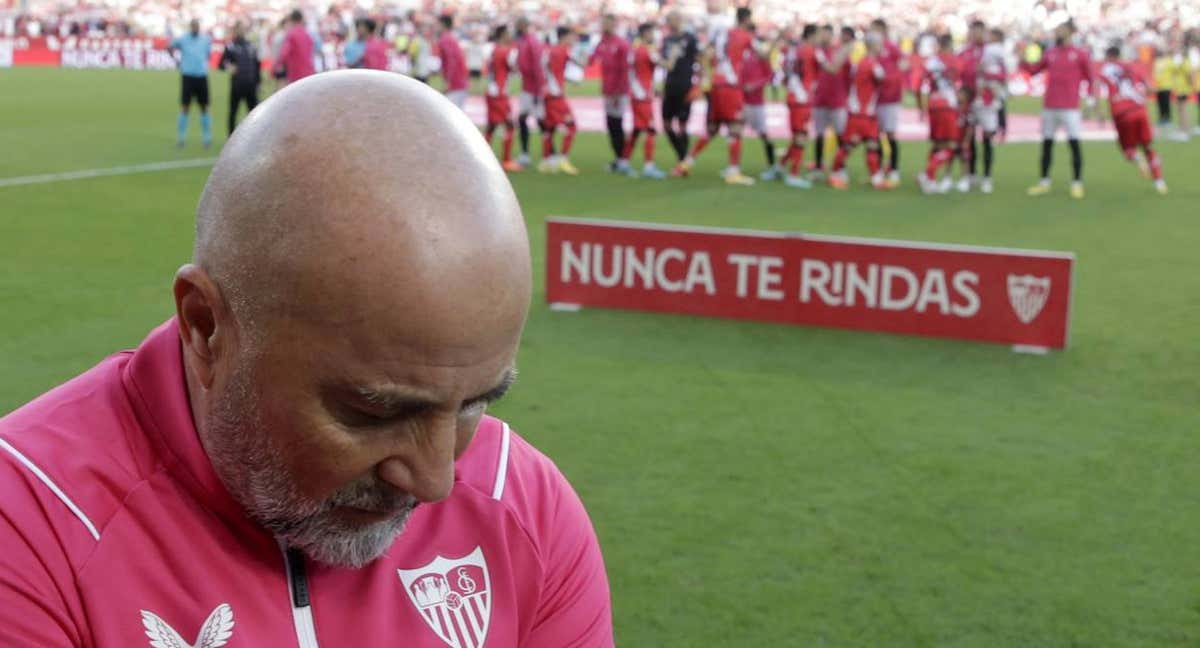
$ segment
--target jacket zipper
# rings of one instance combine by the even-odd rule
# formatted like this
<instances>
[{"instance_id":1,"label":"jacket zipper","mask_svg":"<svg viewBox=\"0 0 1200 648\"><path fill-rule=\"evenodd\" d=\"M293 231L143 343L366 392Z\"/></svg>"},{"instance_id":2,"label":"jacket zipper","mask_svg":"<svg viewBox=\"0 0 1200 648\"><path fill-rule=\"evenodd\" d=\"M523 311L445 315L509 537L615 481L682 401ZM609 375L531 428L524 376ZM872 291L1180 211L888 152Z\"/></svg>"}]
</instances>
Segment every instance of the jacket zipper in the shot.
<instances>
[{"instance_id":1,"label":"jacket zipper","mask_svg":"<svg viewBox=\"0 0 1200 648\"><path fill-rule=\"evenodd\" d=\"M288 548L281 543L291 602L293 619L299 648L319 648L315 632L304 555L298 550Z\"/></svg>"}]
</instances>

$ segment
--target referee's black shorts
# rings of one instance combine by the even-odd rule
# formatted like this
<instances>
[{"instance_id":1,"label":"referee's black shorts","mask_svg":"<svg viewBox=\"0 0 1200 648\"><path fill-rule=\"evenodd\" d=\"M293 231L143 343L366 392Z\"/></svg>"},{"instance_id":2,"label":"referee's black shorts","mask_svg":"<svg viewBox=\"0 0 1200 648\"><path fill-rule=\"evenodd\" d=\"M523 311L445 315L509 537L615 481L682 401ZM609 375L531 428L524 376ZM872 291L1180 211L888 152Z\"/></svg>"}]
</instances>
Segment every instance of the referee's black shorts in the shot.
<instances>
[{"instance_id":1,"label":"referee's black shorts","mask_svg":"<svg viewBox=\"0 0 1200 648\"><path fill-rule=\"evenodd\" d=\"M200 77L181 75L181 105L185 107L190 105L193 99L203 108L207 108L209 104L209 88L207 76Z\"/></svg>"},{"instance_id":2,"label":"referee's black shorts","mask_svg":"<svg viewBox=\"0 0 1200 648\"><path fill-rule=\"evenodd\" d=\"M661 103L661 114L664 124L673 119L677 119L686 124L690 116L691 106L691 102L687 100L688 90L679 91L672 89L664 93Z\"/></svg>"}]
</instances>

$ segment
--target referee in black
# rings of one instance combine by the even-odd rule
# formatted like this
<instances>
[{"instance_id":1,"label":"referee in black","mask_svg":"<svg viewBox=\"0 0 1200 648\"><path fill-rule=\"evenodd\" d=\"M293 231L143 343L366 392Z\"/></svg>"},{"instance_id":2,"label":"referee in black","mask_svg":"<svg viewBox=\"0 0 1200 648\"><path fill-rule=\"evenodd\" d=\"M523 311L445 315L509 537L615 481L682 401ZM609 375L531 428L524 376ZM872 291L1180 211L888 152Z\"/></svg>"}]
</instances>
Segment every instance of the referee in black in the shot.
<instances>
[{"instance_id":1,"label":"referee in black","mask_svg":"<svg viewBox=\"0 0 1200 648\"><path fill-rule=\"evenodd\" d=\"M258 103L258 90L261 79L261 66L256 47L246 39L244 25L239 21L234 28L234 39L226 45L219 64L221 69L230 71L231 88L229 98L228 130L231 135L235 128L239 104L244 101L247 106L247 112L252 111Z\"/></svg>"},{"instance_id":2,"label":"referee in black","mask_svg":"<svg viewBox=\"0 0 1200 648\"><path fill-rule=\"evenodd\" d=\"M691 93L693 86L698 53L697 38L684 29L680 12L672 10L667 17L668 33L663 42L661 59L667 71L661 105L661 113L664 130L680 162L687 156L689 147L687 128L691 107Z\"/></svg>"}]
</instances>

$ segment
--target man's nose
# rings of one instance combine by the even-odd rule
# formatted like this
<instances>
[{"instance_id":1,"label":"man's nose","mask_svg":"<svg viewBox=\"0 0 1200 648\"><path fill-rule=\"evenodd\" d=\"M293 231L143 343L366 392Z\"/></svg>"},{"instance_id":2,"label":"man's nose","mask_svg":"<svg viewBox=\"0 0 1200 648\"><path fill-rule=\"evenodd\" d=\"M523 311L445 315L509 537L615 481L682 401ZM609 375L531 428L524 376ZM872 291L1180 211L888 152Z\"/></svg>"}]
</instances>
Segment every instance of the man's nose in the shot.
<instances>
[{"instance_id":1,"label":"man's nose","mask_svg":"<svg viewBox=\"0 0 1200 648\"><path fill-rule=\"evenodd\" d=\"M457 433L457 417L452 415L436 415L421 424L418 433L410 437L390 456L378 465L377 473L380 478L401 491L410 494L419 501L427 503L439 501L449 495L454 481L454 464Z\"/></svg>"}]
</instances>

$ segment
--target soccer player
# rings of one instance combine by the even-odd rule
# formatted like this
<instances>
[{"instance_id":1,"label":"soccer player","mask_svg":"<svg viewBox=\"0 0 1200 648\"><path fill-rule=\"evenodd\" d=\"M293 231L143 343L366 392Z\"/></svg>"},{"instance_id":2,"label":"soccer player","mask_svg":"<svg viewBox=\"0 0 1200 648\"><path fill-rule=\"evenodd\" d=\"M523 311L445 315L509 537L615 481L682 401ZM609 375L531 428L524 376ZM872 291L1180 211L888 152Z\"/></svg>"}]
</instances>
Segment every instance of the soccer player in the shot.
<instances>
[{"instance_id":1,"label":"soccer player","mask_svg":"<svg viewBox=\"0 0 1200 648\"><path fill-rule=\"evenodd\" d=\"M975 89L971 109L971 125L979 130L982 147L982 165L983 175L978 185L981 193L990 194L993 190L992 169L993 171L995 140L1000 127L1000 111L1007 92L1007 73L1005 61L1004 34L1002 30L994 28L988 32L988 43L984 46L979 60L975 68ZM971 175L975 173L975 153L971 152ZM975 136L973 132L970 136L972 148L975 143Z\"/></svg>"},{"instance_id":2,"label":"soccer player","mask_svg":"<svg viewBox=\"0 0 1200 648\"><path fill-rule=\"evenodd\" d=\"M681 13L673 9L667 16L668 33L663 42L661 59L666 72L661 108L661 114L664 130L676 154L677 161L682 161L688 153L689 137L687 129L694 93L699 51L696 36L684 29Z\"/></svg>"},{"instance_id":3,"label":"soccer player","mask_svg":"<svg viewBox=\"0 0 1200 648\"><path fill-rule=\"evenodd\" d=\"M630 175L635 174L629 162L638 140L643 134L646 138L644 148L644 163L641 176L652 179L663 179L667 175L655 165L655 153L656 135L654 103L654 75L659 62L658 53L653 49L654 41L654 26L650 23L644 23L639 26L631 57L629 84L632 98L633 130L624 147L622 155L623 165L630 170Z\"/></svg>"},{"instance_id":4,"label":"soccer player","mask_svg":"<svg viewBox=\"0 0 1200 648\"><path fill-rule=\"evenodd\" d=\"M629 43L616 33L617 21L616 16L610 13L603 16L601 38L589 58L588 65L599 62L601 73L601 91L603 99L607 130L613 154L613 160L609 166L609 171L629 174L631 170L623 158L625 146L625 134L623 126L624 115L629 109L629 62L631 51Z\"/></svg>"},{"instance_id":5,"label":"soccer player","mask_svg":"<svg viewBox=\"0 0 1200 648\"><path fill-rule=\"evenodd\" d=\"M582 502L553 462L487 409L511 387L532 285L528 239L519 203L494 157L479 155L479 134L430 88L402 75L357 70L332 72L285 89L263 103L221 152L198 202L194 248L173 278L173 317L151 331L136 350L120 353L0 420L0 646L30 648L361 646L484 646L612 648L611 600L600 545Z\"/></svg>"},{"instance_id":6,"label":"soccer player","mask_svg":"<svg viewBox=\"0 0 1200 648\"><path fill-rule=\"evenodd\" d=\"M282 80L278 87L282 87L314 74L315 70L314 59L315 45L314 40L305 27L303 15L300 10L296 9L289 14L287 22L288 26L281 45L275 67L278 75Z\"/></svg>"},{"instance_id":7,"label":"soccer player","mask_svg":"<svg viewBox=\"0 0 1200 648\"><path fill-rule=\"evenodd\" d=\"M177 147L182 148L185 144L185 138L188 128L190 106L193 100L197 103L201 114L202 142L205 148L210 147L212 142L211 121L208 109L209 101L208 67L212 43L210 37L200 33L199 20L190 20L188 33L177 37L171 41L169 48L172 53L178 52L181 77L181 111L177 119Z\"/></svg>"},{"instance_id":8,"label":"soccer player","mask_svg":"<svg viewBox=\"0 0 1200 648\"><path fill-rule=\"evenodd\" d=\"M776 164L774 145L770 138L768 131L765 92L766 88L770 83L774 74L769 57L769 52L764 49L751 48L745 59L742 75L742 87L745 99L745 118L747 127L762 141L767 168L759 175L762 181L772 181L783 177L782 171ZM750 25L750 33L755 35L754 25Z\"/></svg>"},{"instance_id":9,"label":"soccer player","mask_svg":"<svg viewBox=\"0 0 1200 648\"><path fill-rule=\"evenodd\" d=\"M1075 25L1068 20L1055 27L1055 45L1047 49L1037 63L1022 62L1020 67L1031 74L1046 73L1046 87L1042 117L1042 146L1040 162L1040 181L1028 189L1028 195L1035 196L1049 193L1051 189L1050 171L1054 138L1058 130L1066 130L1072 158L1072 181L1070 192L1072 198L1081 199L1085 196L1082 176L1083 160L1080 139L1081 126L1080 97L1081 85L1087 83L1090 103L1093 91L1092 67L1088 51L1071 43Z\"/></svg>"},{"instance_id":10,"label":"soccer player","mask_svg":"<svg viewBox=\"0 0 1200 648\"><path fill-rule=\"evenodd\" d=\"M907 59L896 43L889 39L887 23L882 19L875 19L871 24L871 30L878 34L883 43L878 59L885 72L885 77L880 87L876 112L882 139L888 145L888 154L885 166L885 173L888 185L892 188L898 187L901 180L899 171L900 149L899 141L897 137L905 73L908 68Z\"/></svg>"},{"instance_id":11,"label":"soccer player","mask_svg":"<svg viewBox=\"0 0 1200 648\"><path fill-rule=\"evenodd\" d=\"M258 90L261 79L261 66L256 47L245 38L245 25L239 21L234 25L234 38L226 45L220 60L220 68L230 72L230 89L228 123L228 133L232 134L235 128L237 115L240 104L244 102L248 113L258 104Z\"/></svg>"},{"instance_id":12,"label":"soccer player","mask_svg":"<svg viewBox=\"0 0 1200 648\"><path fill-rule=\"evenodd\" d=\"M791 139L784 161L788 168L788 174L784 178L784 183L791 187L806 189L811 188L811 181L801 176L800 171L803 162L805 148L808 142L809 124L812 117L811 94L817 71L814 43L818 29L815 24L805 24L802 30L800 41L787 57L785 63L787 94L787 102Z\"/></svg>"},{"instance_id":13,"label":"soccer player","mask_svg":"<svg viewBox=\"0 0 1200 648\"><path fill-rule=\"evenodd\" d=\"M696 142L690 154L679 164L677 175L687 175L695 163L696 158L724 126L727 134L729 164L722 174L726 183L734 185L752 185L755 181L740 172L741 140L744 122L744 98L742 86L742 74L745 61L750 49L755 46L754 39L749 29L751 22L751 12L749 8L739 7L736 12L736 26L719 35L715 43L712 76L712 86L709 96L706 133Z\"/></svg>"},{"instance_id":14,"label":"soccer player","mask_svg":"<svg viewBox=\"0 0 1200 648\"><path fill-rule=\"evenodd\" d=\"M436 49L441 63L441 74L446 85L445 96L460 109L464 108L468 93L469 75L464 54L453 29L454 23L451 14L444 14L439 17Z\"/></svg>"},{"instance_id":15,"label":"soccer player","mask_svg":"<svg viewBox=\"0 0 1200 648\"><path fill-rule=\"evenodd\" d=\"M850 74L849 54L853 39L853 33L839 45L835 45L833 40L834 30L831 25L823 25L818 34L818 45L814 53L818 72L813 91L813 132L816 138L814 154L815 176L823 178L825 171L823 162L826 134L832 127L839 141L846 127Z\"/></svg>"},{"instance_id":16,"label":"soccer player","mask_svg":"<svg viewBox=\"0 0 1200 648\"><path fill-rule=\"evenodd\" d=\"M938 37L939 52L923 60L923 78L917 98L918 109L926 111L929 127L930 151L926 168L917 178L923 193L944 193L948 186L941 185L938 181L939 171L953 160L960 143L961 130L959 117L958 76L958 59L953 52L953 40L951 34L943 34Z\"/></svg>"},{"instance_id":17,"label":"soccer player","mask_svg":"<svg viewBox=\"0 0 1200 648\"><path fill-rule=\"evenodd\" d=\"M532 115L538 120L542 119L545 85L546 81L542 63L544 55L544 45L533 29L527 17L521 17L516 21L517 43L517 68L521 78L522 89L518 99L518 130L520 138L521 152L519 162L524 168L530 165L529 151L529 119Z\"/></svg>"},{"instance_id":18,"label":"soccer player","mask_svg":"<svg viewBox=\"0 0 1200 648\"><path fill-rule=\"evenodd\" d=\"M828 182L833 189L844 190L848 188L848 180L845 170L845 162L850 152L861 143L866 152L866 163L874 189L889 189L881 164L880 133L876 110L880 89L886 76L886 72L880 60L884 42L882 35L873 30L865 35L866 53L857 63L852 64L853 87L848 97L848 120Z\"/></svg>"},{"instance_id":19,"label":"soccer player","mask_svg":"<svg viewBox=\"0 0 1200 648\"><path fill-rule=\"evenodd\" d=\"M1105 59L1099 70L1100 79L1106 86L1110 113L1118 134L1118 144L1127 160L1137 165L1144 175L1153 179L1156 190L1161 194L1166 194L1168 189L1162 174L1161 160L1153 147L1153 134L1145 105L1146 99L1146 82L1130 64L1120 61L1120 47L1112 46L1105 51ZM1139 157L1138 147L1142 149L1143 157Z\"/></svg>"},{"instance_id":20,"label":"soccer player","mask_svg":"<svg viewBox=\"0 0 1200 648\"><path fill-rule=\"evenodd\" d=\"M515 127L512 117L511 104L507 89L510 74L517 68L517 52L512 43L512 38L506 25L500 25L495 28L492 38L494 45L491 55L486 65L487 69L486 103L487 109L486 138L490 145L496 129L503 126L504 132L502 146L502 168L510 172L522 171L523 166L512 158L513 139Z\"/></svg>"},{"instance_id":21,"label":"soccer player","mask_svg":"<svg viewBox=\"0 0 1200 648\"><path fill-rule=\"evenodd\" d=\"M962 141L959 148L960 161L966 168L960 177L957 188L960 192L968 192L976 184L977 158L976 130L978 119L975 109L978 92L978 72L986 41L987 33L985 24L979 20L973 20L968 27L967 43L958 56L958 75L960 95L961 133Z\"/></svg>"},{"instance_id":22,"label":"soccer player","mask_svg":"<svg viewBox=\"0 0 1200 648\"><path fill-rule=\"evenodd\" d=\"M573 112L565 94L566 68L571 59L571 53L576 41L576 32L568 26L559 26L557 30L557 43L546 52L543 63L545 82L544 116L541 122L542 141L543 145L542 160L538 166L538 171L544 173L555 173L561 171L570 175L578 175L578 169L569 162L569 155L577 130ZM554 137L559 128L565 130L560 154L555 154Z\"/></svg>"}]
</instances>

